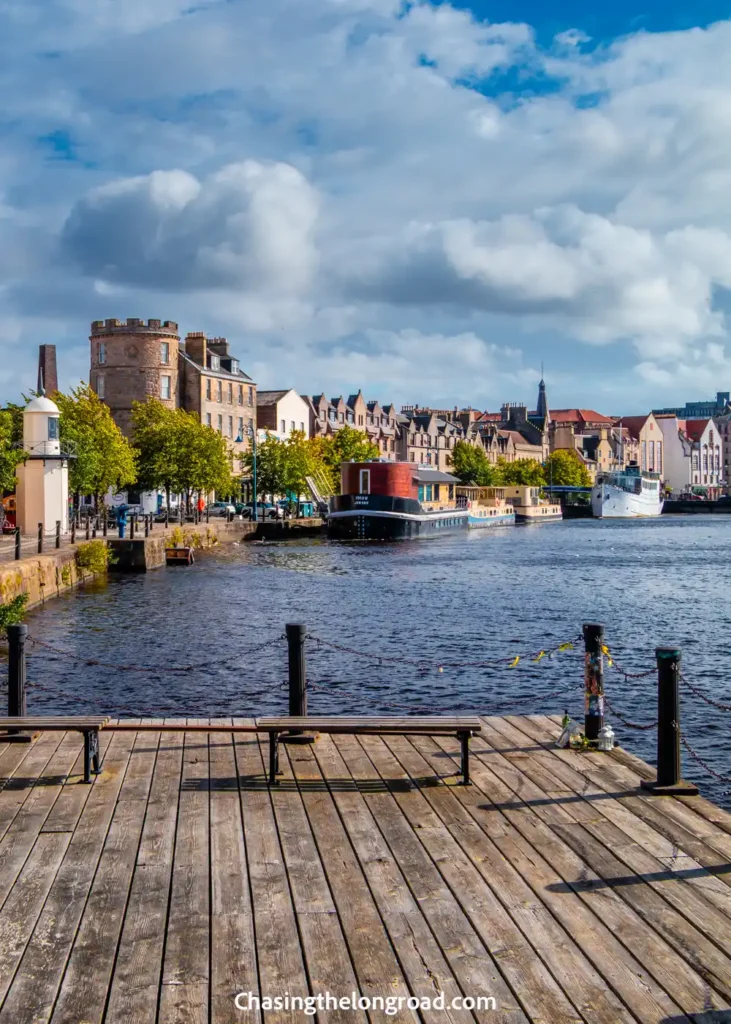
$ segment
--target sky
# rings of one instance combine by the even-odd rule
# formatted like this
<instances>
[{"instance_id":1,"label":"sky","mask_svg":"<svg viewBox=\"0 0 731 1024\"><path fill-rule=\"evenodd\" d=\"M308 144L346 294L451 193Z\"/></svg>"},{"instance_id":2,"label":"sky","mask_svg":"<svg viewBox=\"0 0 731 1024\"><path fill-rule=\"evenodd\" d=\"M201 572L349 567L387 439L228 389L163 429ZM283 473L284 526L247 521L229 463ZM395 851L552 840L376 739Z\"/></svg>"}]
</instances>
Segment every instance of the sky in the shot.
<instances>
[{"instance_id":1,"label":"sky","mask_svg":"<svg viewBox=\"0 0 731 1024\"><path fill-rule=\"evenodd\" d=\"M731 386L728 322L731 300L731 1L619 0L596 6L573 0L468 0L452 3L391 0L4 0L0 16L0 403L34 387L38 343L56 343L62 389L89 378L89 321L111 317L175 320L182 330L225 336L258 386L335 396L359 390L383 402L496 409L505 401L534 403L543 364L552 406L584 406L620 416L710 396Z\"/></svg>"}]
</instances>

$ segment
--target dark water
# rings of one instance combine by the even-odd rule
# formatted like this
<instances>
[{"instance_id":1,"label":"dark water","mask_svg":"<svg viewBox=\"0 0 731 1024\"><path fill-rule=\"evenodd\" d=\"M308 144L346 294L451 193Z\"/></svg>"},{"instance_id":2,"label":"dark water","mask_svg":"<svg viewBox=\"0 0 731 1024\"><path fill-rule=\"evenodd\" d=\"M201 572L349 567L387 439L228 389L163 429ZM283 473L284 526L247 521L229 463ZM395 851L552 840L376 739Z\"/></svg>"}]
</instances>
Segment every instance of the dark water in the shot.
<instances>
[{"instance_id":1,"label":"dark water","mask_svg":"<svg viewBox=\"0 0 731 1024\"><path fill-rule=\"evenodd\" d=\"M633 523L582 521L514 528L387 546L248 544L199 558L197 566L117 579L68 594L29 616L30 633L67 653L61 655L31 644L29 710L43 712L102 711L124 715L213 716L286 712L286 648L279 638L286 622L304 622L312 635L357 651L384 655L383 662L307 642L311 713L402 712L561 713L567 706L576 717L583 716L581 649L532 661L529 656L577 639L586 620L605 623L608 646L623 670L634 674L653 669L655 645L680 645L687 678L707 694L731 706L728 591L731 560L731 518L694 516ZM690 743L713 768L731 777L731 713L717 711L686 690L683 695L682 724ZM656 676L628 681L614 668L606 671L606 694L627 719L642 723L656 718ZM700 783L705 795L730 807L729 784L717 783L686 755L684 774ZM633 732L608 715L622 743L653 762L656 732ZM79 657L146 670L78 664ZM523 657L515 669L507 666L516 653ZM497 659L499 665L472 664Z\"/></svg>"}]
</instances>

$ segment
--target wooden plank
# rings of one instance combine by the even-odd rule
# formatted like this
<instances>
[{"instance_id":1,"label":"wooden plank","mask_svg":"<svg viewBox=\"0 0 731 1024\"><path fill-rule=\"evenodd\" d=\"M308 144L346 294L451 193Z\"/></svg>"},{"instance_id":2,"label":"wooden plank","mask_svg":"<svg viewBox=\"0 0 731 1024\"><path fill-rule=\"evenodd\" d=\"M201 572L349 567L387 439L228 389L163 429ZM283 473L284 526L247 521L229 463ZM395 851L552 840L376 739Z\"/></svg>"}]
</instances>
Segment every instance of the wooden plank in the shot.
<instances>
[{"instance_id":1,"label":"wooden plank","mask_svg":"<svg viewBox=\"0 0 731 1024\"><path fill-rule=\"evenodd\" d=\"M270 718L256 718L256 726L259 731L277 731L298 728L307 728L311 730L332 733L340 732L347 733L385 732L416 733L423 730L429 733L468 731L480 732L480 721L476 718L436 717L389 717L309 716L303 717L285 716Z\"/></svg>"},{"instance_id":2,"label":"wooden plank","mask_svg":"<svg viewBox=\"0 0 731 1024\"><path fill-rule=\"evenodd\" d=\"M718 1005L726 1008L731 992L731 959L691 923L692 914L687 918L674 907L672 901L663 898L664 894L645 882L642 876L631 873L628 877L626 867L612 851L611 846L606 846L588 829L583 827L583 821L594 822L598 813L583 796L579 800L563 804L561 810L565 817L552 824L554 830L607 885L591 881L587 884L599 890L608 885L659 935L665 939L703 981L722 997ZM518 742L523 734L507 720L496 720L496 727L508 742ZM533 778L533 766L537 759L532 753L521 766L528 777ZM726 930L731 930L731 919L726 919ZM557 777L555 763L552 774ZM712 908L708 906L708 915L712 914Z\"/></svg>"},{"instance_id":3,"label":"wooden plank","mask_svg":"<svg viewBox=\"0 0 731 1024\"><path fill-rule=\"evenodd\" d=\"M359 988L350 952L340 922L301 795L295 785L272 793L272 800L306 963L310 987L313 993L351 993ZM310 746L289 749L289 758L282 761L284 783L294 780L293 768L304 785L309 778L322 782ZM365 1022L367 1016L361 1011L327 1010L317 1014L324 1020L343 1023L347 1017L355 1022Z\"/></svg>"},{"instance_id":4,"label":"wooden plank","mask_svg":"<svg viewBox=\"0 0 731 1024\"><path fill-rule=\"evenodd\" d=\"M46 764L42 775L28 780L32 788L7 830L0 846L0 905L5 900L25 862L48 815L61 791L65 779L77 756L79 739L75 733L62 734L53 754Z\"/></svg>"},{"instance_id":5,"label":"wooden plank","mask_svg":"<svg viewBox=\"0 0 731 1024\"><path fill-rule=\"evenodd\" d=\"M184 1021L188 1024L208 1024L210 970L209 950L210 934L209 752L208 737L198 733L186 733L185 740L171 891L158 1020L159 1024L171 1024ZM192 719L192 723L205 724L204 720Z\"/></svg>"},{"instance_id":6,"label":"wooden plank","mask_svg":"<svg viewBox=\"0 0 731 1024\"><path fill-rule=\"evenodd\" d=\"M3 762L0 766L0 780L3 784L0 793L0 841L5 834L23 805L30 796L37 779L42 776L48 763L60 744L63 737L54 734L41 737L30 745L11 745Z\"/></svg>"},{"instance_id":7,"label":"wooden plank","mask_svg":"<svg viewBox=\"0 0 731 1024\"><path fill-rule=\"evenodd\" d=\"M73 832L77 825L86 803L94 788L104 777L104 773L114 769L115 762L121 758L125 765L129 758L131 743L114 745L114 734L101 732L99 739L100 755L102 759L102 773L98 776L92 776L92 785L79 785L80 781L83 777L83 768L84 754L82 746L75 762L66 778L62 789L43 825L41 832ZM105 762L109 759L109 765Z\"/></svg>"},{"instance_id":8,"label":"wooden plank","mask_svg":"<svg viewBox=\"0 0 731 1024\"><path fill-rule=\"evenodd\" d=\"M724 999L709 989L706 983L672 947L664 937L659 935L622 897L622 893L598 884L599 877L589 864L565 842L566 837L550 827L556 823L563 824L571 820L560 804L546 798L546 792L525 774L530 755L509 754L505 757L499 754L501 746L515 747L514 739L507 739L496 728L500 720L485 719L484 738L498 756L490 762L492 771L507 781L511 776L516 759L520 759L520 781L514 791L526 804L525 810L507 812L530 842L550 860L558 852L565 868L562 872L565 882L588 904L598 908L615 935L629 951L639 956L660 985L687 1012L697 1012L699 1008L724 1007ZM573 872L567 869L573 861Z\"/></svg>"},{"instance_id":9,"label":"wooden plank","mask_svg":"<svg viewBox=\"0 0 731 1024\"><path fill-rule=\"evenodd\" d=\"M255 926L260 995L271 997L285 993L304 998L310 994L286 870L277 831L268 787L262 773L262 763L257 737L236 734L235 749ZM266 1022L300 1024L302 1015L292 1009L266 1012Z\"/></svg>"},{"instance_id":10,"label":"wooden plank","mask_svg":"<svg viewBox=\"0 0 731 1024\"><path fill-rule=\"evenodd\" d=\"M135 867L114 969L105 1024L119 1024L133 1020L139 1024L147 1021L155 1024L162 960L165 943L170 880L175 842L182 759L183 732L167 734L164 743L158 743L161 735L147 732L138 736L137 742L157 749L157 753Z\"/></svg>"},{"instance_id":11,"label":"wooden plank","mask_svg":"<svg viewBox=\"0 0 731 1024\"><path fill-rule=\"evenodd\" d=\"M101 1024L103 1019L143 825L156 753L150 747L148 734L136 737L102 853L66 969L51 1020L53 1024L79 1024L79 1008L83 1006L84 1024Z\"/></svg>"},{"instance_id":12,"label":"wooden plank","mask_svg":"<svg viewBox=\"0 0 731 1024\"><path fill-rule=\"evenodd\" d=\"M679 1007L655 980L640 960L618 940L613 931L611 914L606 922L600 900L592 904L564 884L567 878L575 878L585 867L543 824L515 792L522 786L520 772L502 764L501 758L482 738L476 742L471 773L472 787L454 787L455 795L509 863L521 874L536 896L548 909L568 934L572 935L584 954L615 993L642 1024L663 1024L677 1016L679 1022L684 1019ZM459 757L458 743L447 739L436 739L437 758L446 754L455 759ZM536 831L543 830L546 841L541 851L532 841ZM509 784L503 781L503 774L508 778Z\"/></svg>"},{"instance_id":13,"label":"wooden plank","mask_svg":"<svg viewBox=\"0 0 731 1024\"><path fill-rule=\"evenodd\" d=\"M13 717L0 717L0 728L19 728L46 731L71 731L95 728L101 729L108 720L107 716L17 716Z\"/></svg>"},{"instance_id":14,"label":"wooden plank","mask_svg":"<svg viewBox=\"0 0 731 1024\"><path fill-rule=\"evenodd\" d=\"M462 991L439 944L381 832L365 799L364 793L370 786L382 784L362 748L353 740L343 740L337 745L329 738L324 738L317 743L316 756L339 816L367 882L370 892L411 993L421 998L445 997L445 1010L422 1010L424 1020L431 1024L441 1024L445 1019L456 1024L475 1021L470 1012L452 1005L454 999L460 997Z\"/></svg>"},{"instance_id":15,"label":"wooden plank","mask_svg":"<svg viewBox=\"0 0 731 1024\"><path fill-rule=\"evenodd\" d=\"M493 900L497 900L524 938L510 942L513 949L522 951L516 965L519 971L526 966L529 974L535 974L533 961L539 959L545 963L556 982L566 994L582 1018L596 1024L617 1024L636 1021L577 945L572 934L563 929L543 903L537 898L521 875L508 861L471 816L461 797L466 788L451 786L424 786L422 792L448 833L452 842L442 841L431 853L448 882L454 872L452 887L474 921L470 908L475 905L488 916L488 930L495 927L505 943L512 932L501 913L493 910L493 902L486 902L479 890L473 897L474 883L463 884L464 869L460 861L466 858L489 888ZM391 740L388 744L404 769L413 777L435 768L437 745L418 738L413 744ZM432 840L432 829L417 832L425 843ZM512 985L521 994L529 988L519 978ZM459 854L455 855L453 846L458 846ZM490 942L491 951L499 947ZM502 958L499 965L506 970Z\"/></svg>"},{"instance_id":16,"label":"wooden plank","mask_svg":"<svg viewBox=\"0 0 731 1024\"><path fill-rule=\"evenodd\" d=\"M49 1019L101 854L129 757L133 740L131 735L115 745L106 763L103 774L90 786L64 787L85 794L85 801L78 824L70 840L66 854L52 885L47 899L10 990L0 1012L0 1024L45 1024Z\"/></svg>"},{"instance_id":17,"label":"wooden plank","mask_svg":"<svg viewBox=\"0 0 731 1024\"><path fill-rule=\"evenodd\" d=\"M254 920L248 877L248 869L235 755L232 737L214 734L209 742L211 867L211 1024L228 1024L235 1017L234 1000L239 992L258 992L258 980ZM253 720L237 720L236 725L253 725ZM261 1014L252 1011L248 1019L260 1020Z\"/></svg>"},{"instance_id":18,"label":"wooden plank","mask_svg":"<svg viewBox=\"0 0 731 1024\"><path fill-rule=\"evenodd\" d=\"M33 849L0 913L0 1006L4 999L52 884L69 843L69 834L50 834L37 837Z\"/></svg>"},{"instance_id":19,"label":"wooden plank","mask_svg":"<svg viewBox=\"0 0 731 1024\"><path fill-rule=\"evenodd\" d=\"M542 1019L573 1024L581 1020L577 1008L571 1003L495 896L445 827L429 802L417 787L404 792L394 792L394 799L429 857L422 862L440 875L440 883L447 886L468 921L494 959L495 967L519 1001L528 1019ZM379 740L369 740L363 743L380 775L384 780L397 779L414 771L414 777L420 777L428 765L405 738L391 740L391 745ZM441 791L451 800L450 787ZM402 760L394 756L394 750L400 751ZM429 883L430 890L434 892L434 883Z\"/></svg>"}]
</instances>

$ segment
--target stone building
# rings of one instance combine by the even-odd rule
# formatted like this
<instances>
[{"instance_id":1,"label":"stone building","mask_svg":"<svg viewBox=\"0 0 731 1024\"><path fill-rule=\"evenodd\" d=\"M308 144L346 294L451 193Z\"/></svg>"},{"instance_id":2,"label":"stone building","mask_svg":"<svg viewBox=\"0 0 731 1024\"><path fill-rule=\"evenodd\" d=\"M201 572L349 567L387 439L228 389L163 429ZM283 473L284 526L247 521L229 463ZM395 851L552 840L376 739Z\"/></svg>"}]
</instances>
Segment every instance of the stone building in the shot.
<instances>
[{"instance_id":1,"label":"stone building","mask_svg":"<svg viewBox=\"0 0 731 1024\"><path fill-rule=\"evenodd\" d=\"M199 416L202 423L211 427L226 437L232 450L239 454L249 450L251 431L256 428L257 403L256 384L240 367L239 360L231 354L228 339L219 337L208 338L204 332L189 332L179 351L179 385L178 400L183 409Z\"/></svg>"},{"instance_id":2,"label":"stone building","mask_svg":"<svg viewBox=\"0 0 731 1024\"><path fill-rule=\"evenodd\" d=\"M91 350L90 385L110 408L114 420L123 432L128 435L132 426L131 415L133 402L156 398L170 408L176 408L178 388L178 359L179 339L177 322L129 318L123 323L115 319L92 321L90 338Z\"/></svg>"},{"instance_id":3,"label":"stone building","mask_svg":"<svg viewBox=\"0 0 731 1024\"><path fill-rule=\"evenodd\" d=\"M257 429L264 430L284 441L296 431L303 433L306 439L310 437L310 404L293 389L288 390L276 390L258 391L256 398L257 404Z\"/></svg>"},{"instance_id":4,"label":"stone building","mask_svg":"<svg viewBox=\"0 0 731 1024\"><path fill-rule=\"evenodd\" d=\"M409 406L403 406L397 422L399 429L395 446L398 461L413 462L421 465L432 466L444 472L452 466L452 454L457 441L464 439L465 435L462 425L445 419L432 410Z\"/></svg>"},{"instance_id":5,"label":"stone building","mask_svg":"<svg viewBox=\"0 0 731 1024\"><path fill-rule=\"evenodd\" d=\"M350 426L362 431L378 446L381 458L392 461L396 459L396 445L399 432L396 408L391 404L382 406L376 401L366 401L360 389L357 394L352 394L345 400L342 395L338 398L328 399L324 393L305 398L310 408L310 437L331 436L344 426Z\"/></svg>"}]
</instances>

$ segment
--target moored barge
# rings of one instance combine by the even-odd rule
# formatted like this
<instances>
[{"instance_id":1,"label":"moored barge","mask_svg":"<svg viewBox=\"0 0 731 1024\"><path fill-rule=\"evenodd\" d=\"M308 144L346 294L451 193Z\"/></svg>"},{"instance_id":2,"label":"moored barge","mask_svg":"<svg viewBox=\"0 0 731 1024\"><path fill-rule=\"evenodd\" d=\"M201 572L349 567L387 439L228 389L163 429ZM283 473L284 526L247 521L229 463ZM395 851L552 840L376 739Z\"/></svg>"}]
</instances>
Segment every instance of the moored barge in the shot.
<instances>
[{"instance_id":1,"label":"moored barge","mask_svg":"<svg viewBox=\"0 0 731 1024\"><path fill-rule=\"evenodd\" d=\"M329 537L338 540L396 540L438 536L467 529L468 510L457 506L455 489L459 482L456 477L431 467L412 463L374 460L362 463L344 463L341 467L341 494L331 498L327 524Z\"/></svg>"}]
</instances>

